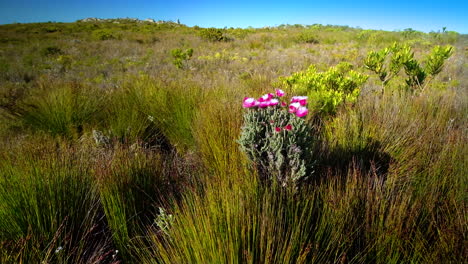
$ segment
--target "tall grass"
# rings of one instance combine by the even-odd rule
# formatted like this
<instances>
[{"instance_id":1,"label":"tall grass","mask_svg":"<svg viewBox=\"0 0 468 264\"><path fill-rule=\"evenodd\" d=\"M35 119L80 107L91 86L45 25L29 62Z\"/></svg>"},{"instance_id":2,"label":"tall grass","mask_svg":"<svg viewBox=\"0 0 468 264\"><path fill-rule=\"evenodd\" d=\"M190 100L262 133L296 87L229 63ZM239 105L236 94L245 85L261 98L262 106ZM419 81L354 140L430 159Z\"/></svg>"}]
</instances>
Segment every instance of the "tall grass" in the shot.
<instances>
[{"instance_id":1,"label":"tall grass","mask_svg":"<svg viewBox=\"0 0 468 264\"><path fill-rule=\"evenodd\" d=\"M453 96L453 91L412 98L409 94L392 95L377 101L374 96L364 97L355 111L341 111L323 130L322 168L319 175L323 180L299 194L290 193L276 186L268 187L258 185L254 174L244 173L240 175L231 169L231 174L227 174L229 185L221 184L213 177L206 179L207 189L202 195L189 195L174 212L175 222L170 228L168 235L161 234L156 229L151 237L156 249L154 255L146 256L145 261L169 263L353 263L398 263L405 262L428 263L448 261L456 263L466 257L463 251L465 207L459 207L464 195L463 188L450 188L450 186L465 186L463 161L466 150L460 128L465 118L460 111L459 98ZM328 163L331 158L343 158L341 162ZM223 168L225 164L216 162L211 167ZM217 135L223 135L229 128L220 129ZM421 139L433 145L421 146ZM251 184L247 184L237 177L243 177ZM211 161L216 160L210 150ZM434 105L434 100L441 104Z\"/></svg>"},{"instance_id":2,"label":"tall grass","mask_svg":"<svg viewBox=\"0 0 468 264\"><path fill-rule=\"evenodd\" d=\"M102 105L101 97L97 90L87 87L83 87L76 83L55 83L51 87L44 82L40 82L38 88L32 91L32 95L28 96L18 107L18 114L20 119L26 127L30 128L35 131L42 131L55 136L61 136L69 138L81 136L86 126L95 123L97 119L96 116L99 112Z\"/></svg>"},{"instance_id":3,"label":"tall grass","mask_svg":"<svg viewBox=\"0 0 468 264\"><path fill-rule=\"evenodd\" d=\"M191 165L189 161L184 162L182 158L173 153L167 156L143 150L137 150L129 151L124 148L119 148L114 151L105 153L100 158L102 164L98 165L96 174L100 198L105 214L108 225L112 235L112 239L121 256L127 261L131 260L136 249L133 240L144 235L147 229L154 226L160 207L165 208L180 197L186 189L191 186L191 178L196 172L191 170L189 174L188 169Z\"/></svg>"},{"instance_id":4,"label":"tall grass","mask_svg":"<svg viewBox=\"0 0 468 264\"><path fill-rule=\"evenodd\" d=\"M171 145L176 147L178 150L183 152L193 147L194 143L194 139L192 133L192 124L195 111L200 101L201 92L200 88L191 83L173 82L165 83L151 78L147 76L142 76L135 79L130 83L127 84L130 92L128 99L133 100L139 112L143 114L145 118L155 125L160 133L169 141Z\"/></svg>"},{"instance_id":5,"label":"tall grass","mask_svg":"<svg viewBox=\"0 0 468 264\"><path fill-rule=\"evenodd\" d=\"M100 254L104 248L103 237L94 237L95 233L99 232L97 224L99 206L95 187L87 156L73 148L60 145L54 146L53 141L45 139L48 144L40 146L31 143L19 149L10 149L11 154L2 153L0 173L1 177L0 192L0 221L1 231L0 236L2 252L2 262L64 262L92 261L94 254ZM96 252L86 252L91 247L95 247Z\"/></svg>"}]
</instances>

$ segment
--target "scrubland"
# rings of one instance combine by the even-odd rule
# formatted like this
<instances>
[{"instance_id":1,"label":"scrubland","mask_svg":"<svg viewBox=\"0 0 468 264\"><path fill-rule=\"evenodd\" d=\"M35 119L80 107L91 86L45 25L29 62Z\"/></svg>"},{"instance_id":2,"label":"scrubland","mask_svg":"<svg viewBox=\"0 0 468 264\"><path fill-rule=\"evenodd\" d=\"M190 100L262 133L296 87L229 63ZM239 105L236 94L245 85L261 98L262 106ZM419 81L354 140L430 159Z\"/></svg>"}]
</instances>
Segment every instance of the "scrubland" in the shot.
<instances>
[{"instance_id":1,"label":"scrubland","mask_svg":"<svg viewBox=\"0 0 468 264\"><path fill-rule=\"evenodd\" d=\"M463 263L467 261L467 197L468 37L451 31L424 33L409 29L399 32L355 29L343 26L291 25L257 29L207 29L170 23L155 24L121 19L108 22L14 24L0 26L0 209L0 263ZM309 113L303 119L311 133L306 142L311 167L301 185L286 187L274 180L265 180L269 173L259 169L240 147L239 140L244 126L244 113L257 110L242 108L243 97L257 97L281 88L287 95L309 95ZM381 50L395 43L411 47L415 59L424 65L432 47L450 45L454 49L437 74L427 78L424 85L410 85L403 67L386 83L365 64L369 52ZM315 93L305 86L288 84L286 79L313 66L316 73L323 73L340 64L364 77L354 84L353 96L326 109L314 104L323 93ZM328 80L333 83L342 77L332 75Z\"/></svg>"}]
</instances>

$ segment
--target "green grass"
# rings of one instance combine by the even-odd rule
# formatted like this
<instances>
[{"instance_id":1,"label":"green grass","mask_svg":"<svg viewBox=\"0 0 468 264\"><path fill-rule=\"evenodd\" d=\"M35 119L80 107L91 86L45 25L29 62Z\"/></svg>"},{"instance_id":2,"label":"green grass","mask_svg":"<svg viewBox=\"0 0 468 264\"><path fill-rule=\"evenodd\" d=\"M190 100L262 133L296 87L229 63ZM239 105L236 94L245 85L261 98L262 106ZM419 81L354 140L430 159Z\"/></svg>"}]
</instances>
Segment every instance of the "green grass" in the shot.
<instances>
[{"instance_id":1,"label":"green grass","mask_svg":"<svg viewBox=\"0 0 468 264\"><path fill-rule=\"evenodd\" d=\"M58 83L53 86L46 85L46 81L39 83L39 87L30 92L33 93L18 106L17 116L26 127L36 131L40 131L45 132L54 136L61 136L70 138L81 136L85 126L96 122L97 116L102 106L101 97L95 89L90 88L71 83Z\"/></svg>"},{"instance_id":2,"label":"green grass","mask_svg":"<svg viewBox=\"0 0 468 264\"><path fill-rule=\"evenodd\" d=\"M87 156L72 148L61 145L56 145L45 137L46 144L39 146L32 145L31 142L22 142L27 145L18 149L10 149L11 154L2 153L0 194L1 208L0 212L1 218L2 262L80 261L86 247L95 246L98 252L103 245L99 245L101 238L93 238L93 230L97 224L99 203L97 197L97 192ZM63 247L63 252L55 254L56 248Z\"/></svg>"}]
</instances>

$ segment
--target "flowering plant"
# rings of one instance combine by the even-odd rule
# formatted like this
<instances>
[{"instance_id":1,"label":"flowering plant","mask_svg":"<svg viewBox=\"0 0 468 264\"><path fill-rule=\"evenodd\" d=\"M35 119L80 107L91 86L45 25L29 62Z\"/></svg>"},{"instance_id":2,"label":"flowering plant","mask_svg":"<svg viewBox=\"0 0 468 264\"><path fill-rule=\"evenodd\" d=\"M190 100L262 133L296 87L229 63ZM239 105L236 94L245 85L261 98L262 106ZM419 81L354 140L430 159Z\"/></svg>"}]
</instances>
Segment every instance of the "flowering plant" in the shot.
<instances>
[{"instance_id":1,"label":"flowering plant","mask_svg":"<svg viewBox=\"0 0 468 264\"><path fill-rule=\"evenodd\" d=\"M304 96L295 96L290 100L289 104L280 101L285 95L284 91L277 89L275 93L269 93L264 95L257 99L250 97L243 98L243 107L248 109L244 115L244 123L239 141L241 148L247 155L257 170L262 180L270 180L277 179L282 186L295 185L306 179L307 175L311 173L312 166L311 153L310 148L313 142L311 135L310 129L303 118L308 114L307 103L308 98Z\"/></svg>"}]
</instances>

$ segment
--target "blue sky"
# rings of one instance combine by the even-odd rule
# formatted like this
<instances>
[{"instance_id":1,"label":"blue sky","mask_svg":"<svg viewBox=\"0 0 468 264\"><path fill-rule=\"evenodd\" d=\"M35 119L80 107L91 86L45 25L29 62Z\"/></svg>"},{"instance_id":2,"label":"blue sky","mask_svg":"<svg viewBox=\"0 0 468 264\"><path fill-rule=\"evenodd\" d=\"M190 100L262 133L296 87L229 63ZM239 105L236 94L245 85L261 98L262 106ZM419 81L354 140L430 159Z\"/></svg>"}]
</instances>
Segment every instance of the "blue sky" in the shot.
<instances>
[{"instance_id":1,"label":"blue sky","mask_svg":"<svg viewBox=\"0 0 468 264\"><path fill-rule=\"evenodd\" d=\"M180 19L181 23L191 26L196 25L204 27L246 27L251 26L255 27L272 26L283 24L311 24L318 23L322 24L345 25L370 29L399 30L410 28L426 32L441 30L442 27L462 33L468 34L468 1L454 0L439 1L401 0L387 1L369 0L342 1L314 0L308 1L302 0L278 1L274 0L266 1L258 1L234 0L225 2L213 0L190 1L170 0L136 0L132 1L114 0L75 0L0 0L0 24L56 21L61 22L71 22L88 17L109 18L128 17L144 19L151 18L158 20L175 20Z\"/></svg>"}]
</instances>

